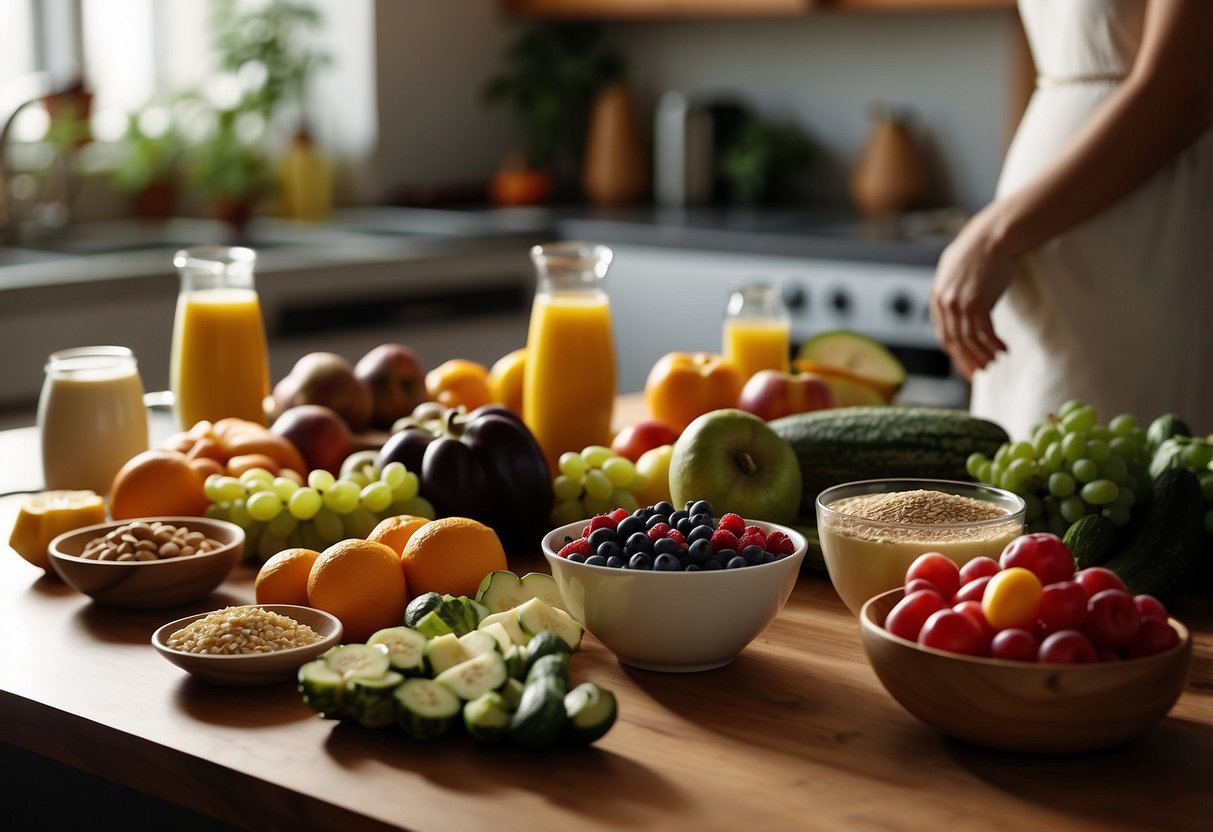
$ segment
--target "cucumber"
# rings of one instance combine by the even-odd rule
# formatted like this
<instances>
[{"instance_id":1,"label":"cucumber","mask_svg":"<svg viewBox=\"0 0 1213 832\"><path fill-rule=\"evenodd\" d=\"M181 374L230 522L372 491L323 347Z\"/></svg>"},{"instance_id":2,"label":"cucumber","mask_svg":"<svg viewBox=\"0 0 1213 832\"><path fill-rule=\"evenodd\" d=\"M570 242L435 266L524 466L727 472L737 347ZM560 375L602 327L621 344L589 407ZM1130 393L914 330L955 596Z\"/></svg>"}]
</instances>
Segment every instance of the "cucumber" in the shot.
<instances>
[{"instance_id":1,"label":"cucumber","mask_svg":"<svg viewBox=\"0 0 1213 832\"><path fill-rule=\"evenodd\" d=\"M526 647L526 667L528 672L537 660L546 655L556 655L560 657L567 669L571 656L571 649L563 639L553 631L548 630L540 633L531 638Z\"/></svg>"},{"instance_id":2,"label":"cucumber","mask_svg":"<svg viewBox=\"0 0 1213 832\"><path fill-rule=\"evenodd\" d=\"M505 661L499 653L492 651L475 656L438 674L434 680L448 688L462 700L469 701L477 698L483 694L501 687L508 678Z\"/></svg>"},{"instance_id":3,"label":"cucumber","mask_svg":"<svg viewBox=\"0 0 1213 832\"><path fill-rule=\"evenodd\" d=\"M861 406L826 409L782 417L768 423L775 433L791 445L800 463L802 482L801 516L814 517L816 496L825 489L846 482L869 479L903 477L972 480L965 467L968 456L978 451L991 458L1009 437L1001 426L956 409L898 406Z\"/></svg>"},{"instance_id":4,"label":"cucumber","mask_svg":"<svg viewBox=\"0 0 1213 832\"><path fill-rule=\"evenodd\" d=\"M530 668L527 673L525 682L527 686L537 682L545 682L554 686L560 690L562 695L568 691L569 677L566 657L559 654L548 654L539 658Z\"/></svg>"},{"instance_id":5,"label":"cucumber","mask_svg":"<svg viewBox=\"0 0 1213 832\"><path fill-rule=\"evenodd\" d=\"M480 630L474 630L458 637L459 642L467 656L471 657L485 653L500 653L497 640L493 635L486 631Z\"/></svg>"},{"instance_id":6,"label":"cucumber","mask_svg":"<svg viewBox=\"0 0 1213 832\"><path fill-rule=\"evenodd\" d=\"M390 663L387 648L382 645L350 644L333 647L314 660L302 666L298 673L299 688L307 705L327 718L341 719L354 716L344 701L349 680L355 677L377 678L390 670Z\"/></svg>"},{"instance_id":7,"label":"cucumber","mask_svg":"<svg viewBox=\"0 0 1213 832\"><path fill-rule=\"evenodd\" d=\"M526 648L514 645L504 653L504 657L509 675L513 679L524 680L528 671L526 656Z\"/></svg>"},{"instance_id":8,"label":"cucumber","mask_svg":"<svg viewBox=\"0 0 1213 832\"><path fill-rule=\"evenodd\" d=\"M497 651L504 655L510 649L517 646L511 636L502 623L496 622L491 622L478 630L492 636L497 643Z\"/></svg>"},{"instance_id":9,"label":"cucumber","mask_svg":"<svg viewBox=\"0 0 1213 832\"><path fill-rule=\"evenodd\" d=\"M426 592L412 599L406 607L403 622L404 626L415 628L420 620L430 612L442 610L444 603L443 596L435 592Z\"/></svg>"},{"instance_id":10,"label":"cucumber","mask_svg":"<svg viewBox=\"0 0 1213 832\"><path fill-rule=\"evenodd\" d=\"M1204 535L1204 508L1199 482L1196 475L1189 469L1181 467L1166 469L1154 482L1151 499L1139 524L1128 543L1103 565L1118 574L1132 594L1151 594L1165 604L1191 588L1203 562L1211 556L1207 540Z\"/></svg>"},{"instance_id":11,"label":"cucumber","mask_svg":"<svg viewBox=\"0 0 1213 832\"><path fill-rule=\"evenodd\" d=\"M1188 437L1193 435L1192 429L1176 413L1165 413L1155 418L1147 428L1146 433L1147 447L1152 455L1165 440L1178 436Z\"/></svg>"},{"instance_id":12,"label":"cucumber","mask_svg":"<svg viewBox=\"0 0 1213 832\"><path fill-rule=\"evenodd\" d=\"M502 739L508 731L511 715L501 695L494 691L490 691L466 703L463 708L463 720L469 734L480 741L489 742L496 742Z\"/></svg>"},{"instance_id":13,"label":"cucumber","mask_svg":"<svg viewBox=\"0 0 1213 832\"><path fill-rule=\"evenodd\" d=\"M528 750L535 750L551 746L563 731L567 718L564 702L565 693L546 676L525 685L519 705L511 716L508 733L512 742L519 747Z\"/></svg>"},{"instance_id":14,"label":"cucumber","mask_svg":"<svg viewBox=\"0 0 1213 832\"><path fill-rule=\"evenodd\" d=\"M484 629L494 624L500 624L505 630L513 643L520 646L525 646L530 638L521 628L515 612L512 609L498 613L492 613L480 621L479 629Z\"/></svg>"},{"instance_id":15,"label":"cucumber","mask_svg":"<svg viewBox=\"0 0 1213 832\"><path fill-rule=\"evenodd\" d=\"M394 692L404 680L404 676L400 673L390 670L377 676L355 676L346 683L345 704L354 720L365 727L376 728L387 727L395 722L394 703Z\"/></svg>"},{"instance_id":16,"label":"cucumber","mask_svg":"<svg viewBox=\"0 0 1213 832\"><path fill-rule=\"evenodd\" d=\"M475 600L466 596L458 596L444 595L443 615L446 620L450 622L454 632L458 635L462 635L477 628L481 620L490 612L486 606Z\"/></svg>"},{"instance_id":17,"label":"cucumber","mask_svg":"<svg viewBox=\"0 0 1213 832\"><path fill-rule=\"evenodd\" d=\"M424 740L433 739L447 732L459 720L462 710L462 704L459 698L446 687L431 679L413 678L404 680L393 692L396 723L413 738Z\"/></svg>"},{"instance_id":18,"label":"cucumber","mask_svg":"<svg viewBox=\"0 0 1213 832\"><path fill-rule=\"evenodd\" d=\"M483 604L493 613L498 613L513 609L533 598L540 598L551 606L564 610L564 604L555 580L551 575L543 573L528 573L521 578L509 570L495 570L484 577L476 593L476 600Z\"/></svg>"},{"instance_id":19,"label":"cucumber","mask_svg":"<svg viewBox=\"0 0 1213 832\"><path fill-rule=\"evenodd\" d=\"M516 710L520 703L525 686L524 682L518 678L510 677L502 687L499 692L502 698L503 705L507 711L512 712Z\"/></svg>"},{"instance_id":20,"label":"cucumber","mask_svg":"<svg viewBox=\"0 0 1213 832\"><path fill-rule=\"evenodd\" d=\"M429 639L424 647L424 656L431 676L436 676L445 670L471 658L458 638L452 632Z\"/></svg>"},{"instance_id":21,"label":"cucumber","mask_svg":"<svg viewBox=\"0 0 1213 832\"><path fill-rule=\"evenodd\" d=\"M590 682L584 682L565 695L564 702L567 719L563 731L564 737L573 744L589 744L604 736L614 723L617 716L617 702L612 692Z\"/></svg>"},{"instance_id":22,"label":"cucumber","mask_svg":"<svg viewBox=\"0 0 1213 832\"><path fill-rule=\"evenodd\" d=\"M546 630L553 631L574 650L579 647L582 636L582 626L564 610L552 606L538 597L532 598L516 608L515 613L521 629L532 637Z\"/></svg>"},{"instance_id":23,"label":"cucumber","mask_svg":"<svg viewBox=\"0 0 1213 832\"><path fill-rule=\"evenodd\" d=\"M1108 519L1099 514L1087 514L1071 524L1063 537L1063 541L1073 554L1076 570L1104 564L1114 554L1116 542L1116 530L1114 524Z\"/></svg>"},{"instance_id":24,"label":"cucumber","mask_svg":"<svg viewBox=\"0 0 1213 832\"><path fill-rule=\"evenodd\" d=\"M388 658L392 669L408 676L424 675L425 669L424 649L427 639L420 631L402 625L394 627L382 629L372 634L366 642L371 645L380 644L387 648Z\"/></svg>"},{"instance_id":25,"label":"cucumber","mask_svg":"<svg viewBox=\"0 0 1213 832\"><path fill-rule=\"evenodd\" d=\"M413 626L415 630L427 638L433 638L441 635L456 634L454 629L443 611L437 610L431 610L421 617Z\"/></svg>"}]
</instances>

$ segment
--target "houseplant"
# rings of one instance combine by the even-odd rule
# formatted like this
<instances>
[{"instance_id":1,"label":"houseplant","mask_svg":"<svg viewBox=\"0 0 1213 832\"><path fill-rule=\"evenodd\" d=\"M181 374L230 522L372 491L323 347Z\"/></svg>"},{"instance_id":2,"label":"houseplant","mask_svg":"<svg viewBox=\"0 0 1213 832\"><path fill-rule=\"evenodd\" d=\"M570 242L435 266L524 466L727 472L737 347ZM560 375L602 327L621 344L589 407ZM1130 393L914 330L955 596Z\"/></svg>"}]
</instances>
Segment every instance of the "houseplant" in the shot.
<instances>
[{"instance_id":1,"label":"houseplant","mask_svg":"<svg viewBox=\"0 0 1213 832\"><path fill-rule=\"evenodd\" d=\"M147 218L163 218L173 214L179 182L183 145L180 134L175 125L167 123L160 129L147 125L149 120L154 122L157 110L150 108L141 113L131 113L123 141L124 153L112 176L114 187L130 196L135 216Z\"/></svg>"},{"instance_id":2,"label":"houseplant","mask_svg":"<svg viewBox=\"0 0 1213 832\"><path fill-rule=\"evenodd\" d=\"M214 217L224 221L238 233L242 232L254 213L258 201L272 189L273 179L268 157L258 145L242 137L238 128L240 110L230 109L217 111L213 127L199 142L190 146L185 155L187 180L194 190L208 200Z\"/></svg>"}]
</instances>

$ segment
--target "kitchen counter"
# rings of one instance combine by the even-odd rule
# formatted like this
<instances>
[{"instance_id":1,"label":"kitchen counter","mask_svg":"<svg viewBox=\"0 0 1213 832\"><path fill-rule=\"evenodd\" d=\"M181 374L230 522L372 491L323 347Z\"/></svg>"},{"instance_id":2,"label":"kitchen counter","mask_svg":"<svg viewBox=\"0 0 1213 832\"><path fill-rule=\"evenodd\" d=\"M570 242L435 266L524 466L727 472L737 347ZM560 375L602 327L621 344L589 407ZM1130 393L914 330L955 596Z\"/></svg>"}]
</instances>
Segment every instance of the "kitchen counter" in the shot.
<instances>
[{"instance_id":1,"label":"kitchen counter","mask_svg":"<svg viewBox=\"0 0 1213 832\"><path fill-rule=\"evenodd\" d=\"M155 611L122 611L97 606L0 547L0 741L242 828L465 830L563 829L762 830L786 829L1206 830L1213 782L1213 610L1205 599L1187 599L1172 609L1193 631L1194 651L1189 685L1167 718L1145 736L1114 749L1055 758L992 751L945 738L907 714L884 690L865 659L856 624L827 582L805 573L773 625L726 668L701 673L667 674L625 668L589 634L572 660L572 675L613 689L619 699L619 721L590 749L526 753L458 738L418 743L393 730L374 730L322 720L308 710L291 683L252 689L210 687L160 658L147 643L153 630L168 619L253 599L254 569L242 566L208 599L186 607ZM0 456L28 459L31 432L0 433ZM0 539L5 541L20 498L0 497ZM514 571L546 570L537 557L513 560Z\"/></svg>"}]
</instances>

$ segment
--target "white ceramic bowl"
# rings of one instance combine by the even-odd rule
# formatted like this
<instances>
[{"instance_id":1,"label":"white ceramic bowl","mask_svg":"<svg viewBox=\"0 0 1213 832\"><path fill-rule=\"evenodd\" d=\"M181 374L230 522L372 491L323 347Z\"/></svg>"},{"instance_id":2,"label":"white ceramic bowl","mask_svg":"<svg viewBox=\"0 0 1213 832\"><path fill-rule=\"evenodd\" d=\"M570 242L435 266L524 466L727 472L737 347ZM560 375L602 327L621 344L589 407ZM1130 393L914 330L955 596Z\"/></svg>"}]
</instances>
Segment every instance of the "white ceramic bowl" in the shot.
<instances>
[{"instance_id":1,"label":"white ceramic bowl","mask_svg":"<svg viewBox=\"0 0 1213 832\"><path fill-rule=\"evenodd\" d=\"M793 590L807 546L803 536L791 528L747 519L768 533L779 529L795 543L794 553L772 563L729 570L686 572L637 571L571 562L556 554L568 539L579 537L589 521L581 521L555 529L543 538L542 547L569 613L624 663L642 669L681 672L706 670L726 665L771 624Z\"/></svg>"},{"instance_id":2,"label":"white ceramic bowl","mask_svg":"<svg viewBox=\"0 0 1213 832\"><path fill-rule=\"evenodd\" d=\"M860 615L861 640L873 669L889 693L911 714L945 734L993 748L1038 753L1070 753L1115 745L1146 732L1166 715L1185 688L1192 647L1189 631L1176 619L1169 619L1181 642L1169 651L1137 659L1073 665L1027 663L964 656L925 647L889 633L883 626L886 617L904 593L898 589L874 597L865 604Z\"/></svg>"},{"instance_id":3,"label":"white ceramic bowl","mask_svg":"<svg viewBox=\"0 0 1213 832\"><path fill-rule=\"evenodd\" d=\"M102 604L130 608L152 608L173 606L201 599L221 584L239 562L244 552L245 534L240 527L232 523L215 519L188 516L166 517L135 518L148 523L158 521L200 532L222 544L220 548L204 553L155 561L118 561L87 559L80 556L89 541L135 520L112 521L80 528L55 537L49 545L49 558L53 569L66 583Z\"/></svg>"},{"instance_id":4,"label":"white ceramic bowl","mask_svg":"<svg viewBox=\"0 0 1213 832\"><path fill-rule=\"evenodd\" d=\"M863 604L875 595L903 586L907 568L920 555L929 551L941 552L960 565L983 554L997 560L1008 542L1023 533L1026 508L1022 498L1008 491L982 484L934 479L879 479L842 484L822 491L816 499L817 527L826 568L837 593L852 613L858 615ZM889 523L857 518L833 509L839 501L866 495L919 490L935 491L992 503L1005 511L1005 516L980 521L930 524Z\"/></svg>"},{"instance_id":5,"label":"white ceramic bowl","mask_svg":"<svg viewBox=\"0 0 1213 832\"><path fill-rule=\"evenodd\" d=\"M159 654L178 667L207 682L228 686L255 686L273 684L294 679L301 666L340 642L343 630L340 620L329 613L309 607L292 605L255 605L290 618L315 630L322 639L311 644L272 652L228 655L185 652L168 647L168 639L173 633L210 614L209 612L189 616L164 624L152 634L151 643Z\"/></svg>"}]
</instances>

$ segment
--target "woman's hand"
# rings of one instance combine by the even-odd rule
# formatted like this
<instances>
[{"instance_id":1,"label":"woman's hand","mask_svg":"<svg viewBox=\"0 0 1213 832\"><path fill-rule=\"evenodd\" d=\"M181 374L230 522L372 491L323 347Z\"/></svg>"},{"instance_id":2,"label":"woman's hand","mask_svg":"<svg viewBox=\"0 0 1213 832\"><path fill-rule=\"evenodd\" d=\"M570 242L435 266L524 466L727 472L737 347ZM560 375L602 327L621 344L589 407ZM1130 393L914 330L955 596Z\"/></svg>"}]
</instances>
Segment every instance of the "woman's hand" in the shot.
<instances>
[{"instance_id":1,"label":"woman's hand","mask_svg":"<svg viewBox=\"0 0 1213 832\"><path fill-rule=\"evenodd\" d=\"M930 303L933 323L942 346L967 379L990 363L1006 346L995 333L990 311L1013 279L1016 263L996 251L988 209L972 220L940 256L932 289Z\"/></svg>"}]
</instances>

